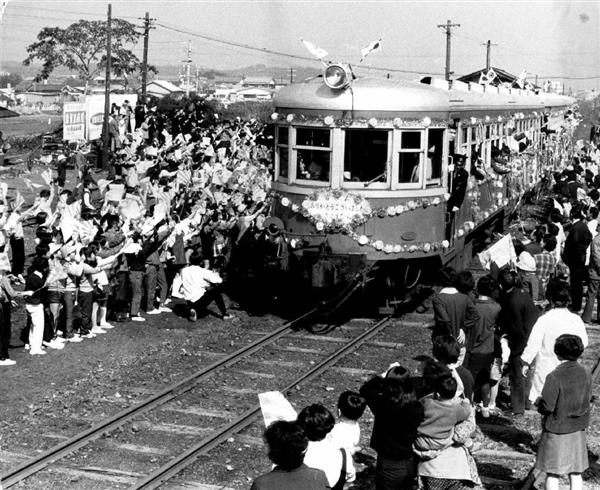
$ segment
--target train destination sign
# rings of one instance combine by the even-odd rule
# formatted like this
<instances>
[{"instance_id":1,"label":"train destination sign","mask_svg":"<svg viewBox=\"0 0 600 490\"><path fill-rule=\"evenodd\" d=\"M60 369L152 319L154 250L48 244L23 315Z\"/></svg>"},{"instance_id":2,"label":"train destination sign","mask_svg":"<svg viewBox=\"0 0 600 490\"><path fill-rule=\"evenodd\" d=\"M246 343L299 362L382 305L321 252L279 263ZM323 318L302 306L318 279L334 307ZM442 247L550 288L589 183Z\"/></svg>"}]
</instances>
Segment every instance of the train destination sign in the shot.
<instances>
[{"instance_id":1,"label":"train destination sign","mask_svg":"<svg viewBox=\"0 0 600 490\"><path fill-rule=\"evenodd\" d=\"M372 214L372 210L369 201L360 195L342 191L327 189L329 190L319 191L303 201L302 206L304 210L304 214L316 225L317 229L332 228L344 228L349 230L367 221Z\"/></svg>"}]
</instances>

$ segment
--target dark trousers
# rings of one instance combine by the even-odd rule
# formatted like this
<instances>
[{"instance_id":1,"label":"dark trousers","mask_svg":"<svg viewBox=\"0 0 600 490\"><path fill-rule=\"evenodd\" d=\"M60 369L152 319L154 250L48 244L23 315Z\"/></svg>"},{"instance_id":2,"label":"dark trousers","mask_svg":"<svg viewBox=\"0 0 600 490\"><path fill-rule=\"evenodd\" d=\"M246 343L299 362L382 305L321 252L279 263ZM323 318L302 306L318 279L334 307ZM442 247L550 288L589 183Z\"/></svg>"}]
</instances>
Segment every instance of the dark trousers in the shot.
<instances>
[{"instance_id":1,"label":"dark trousers","mask_svg":"<svg viewBox=\"0 0 600 490\"><path fill-rule=\"evenodd\" d=\"M213 286L207 290L203 296L197 301L195 303L191 303L191 307L198 313L204 312L209 304L214 301L218 308L222 316L226 316L227 312L220 286Z\"/></svg>"},{"instance_id":2,"label":"dark trousers","mask_svg":"<svg viewBox=\"0 0 600 490\"><path fill-rule=\"evenodd\" d=\"M142 297L143 289L144 271L129 271L129 280L131 287L131 299L130 314L133 316L139 315Z\"/></svg>"},{"instance_id":3,"label":"dark trousers","mask_svg":"<svg viewBox=\"0 0 600 490\"><path fill-rule=\"evenodd\" d=\"M81 325L80 334L83 335L90 333L92 326L92 316L93 296L93 292L85 292L79 291L78 296L78 303L80 308L81 314Z\"/></svg>"},{"instance_id":4,"label":"dark trousers","mask_svg":"<svg viewBox=\"0 0 600 490\"><path fill-rule=\"evenodd\" d=\"M74 320L74 311L76 296L76 291L65 291L63 299L64 308L63 312L64 316L64 335L68 337L72 336L74 328L73 326Z\"/></svg>"},{"instance_id":5,"label":"dark trousers","mask_svg":"<svg viewBox=\"0 0 600 490\"><path fill-rule=\"evenodd\" d=\"M579 311L582 305L583 291L583 285L586 278L587 270L585 265L573 265L569 266L570 274L571 298L571 311Z\"/></svg>"},{"instance_id":6,"label":"dark trousers","mask_svg":"<svg viewBox=\"0 0 600 490\"><path fill-rule=\"evenodd\" d=\"M146 312L154 309L158 275L158 266L153 264L147 264L146 267L145 278L146 300Z\"/></svg>"},{"instance_id":7,"label":"dark trousers","mask_svg":"<svg viewBox=\"0 0 600 490\"><path fill-rule=\"evenodd\" d=\"M11 271L13 275L19 275L23 273L24 269L25 253L24 242L24 238L16 238L12 235L10 238L10 243L12 254L12 269Z\"/></svg>"},{"instance_id":8,"label":"dark trousers","mask_svg":"<svg viewBox=\"0 0 600 490\"><path fill-rule=\"evenodd\" d=\"M117 283L114 292L114 311L118 313L123 313L128 311L129 301L129 283L128 272L124 271L120 271L115 275Z\"/></svg>"},{"instance_id":9,"label":"dark trousers","mask_svg":"<svg viewBox=\"0 0 600 490\"><path fill-rule=\"evenodd\" d=\"M529 404L528 397L531 386L530 379L522 375L522 368L523 364L520 357L521 353L517 354L511 353L508 363L509 365L509 375L510 391L512 411L517 414L522 414Z\"/></svg>"},{"instance_id":10,"label":"dark trousers","mask_svg":"<svg viewBox=\"0 0 600 490\"><path fill-rule=\"evenodd\" d=\"M582 320L586 323L590 323L592 319L593 311L594 306L599 295L600 289L600 277L598 278L590 278L588 282L587 296L586 303L582 316ZM597 313L597 320L600 324L600 304Z\"/></svg>"},{"instance_id":11,"label":"dark trousers","mask_svg":"<svg viewBox=\"0 0 600 490\"><path fill-rule=\"evenodd\" d=\"M0 360L9 359L8 349L10 344L11 334L11 307L10 302L0 302Z\"/></svg>"},{"instance_id":12,"label":"dark trousers","mask_svg":"<svg viewBox=\"0 0 600 490\"><path fill-rule=\"evenodd\" d=\"M376 490L411 490L416 487L417 465L415 456L404 460L390 460L378 456L377 459L375 474L375 486Z\"/></svg>"}]
</instances>

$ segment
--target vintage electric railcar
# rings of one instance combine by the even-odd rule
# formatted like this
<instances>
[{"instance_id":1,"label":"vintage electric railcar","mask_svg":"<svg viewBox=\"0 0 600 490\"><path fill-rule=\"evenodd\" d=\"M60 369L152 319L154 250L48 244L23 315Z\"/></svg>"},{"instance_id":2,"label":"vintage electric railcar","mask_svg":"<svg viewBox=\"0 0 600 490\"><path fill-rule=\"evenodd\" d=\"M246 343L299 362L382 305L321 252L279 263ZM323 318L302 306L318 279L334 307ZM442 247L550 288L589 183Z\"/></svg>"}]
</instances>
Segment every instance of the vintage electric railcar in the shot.
<instances>
[{"instance_id":1,"label":"vintage electric railcar","mask_svg":"<svg viewBox=\"0 0 600 490\"><path fill-rule=\"evenodd\" d=\"M460 266L471 260L474 239L484 231L502 227L504 219L515 209L522 195L557 165L568 144L569 130L548 131L548 124L559 126L574 99L550 93L424 78L419 83L383 78L355 78L347 64L333 64L326 67L322 76L283 88L274 96L275 110L271 117L275 127L275 166L273 215L281 219L290 248L298 260L299 270L309 285L316 288L325 288L346 283L360 271L377 263L378 274L389 286L406 287L445 264ZM468 181L463 200L453 195L456 177L455 160L465 158Z\"/></svg>"}]
</instances>

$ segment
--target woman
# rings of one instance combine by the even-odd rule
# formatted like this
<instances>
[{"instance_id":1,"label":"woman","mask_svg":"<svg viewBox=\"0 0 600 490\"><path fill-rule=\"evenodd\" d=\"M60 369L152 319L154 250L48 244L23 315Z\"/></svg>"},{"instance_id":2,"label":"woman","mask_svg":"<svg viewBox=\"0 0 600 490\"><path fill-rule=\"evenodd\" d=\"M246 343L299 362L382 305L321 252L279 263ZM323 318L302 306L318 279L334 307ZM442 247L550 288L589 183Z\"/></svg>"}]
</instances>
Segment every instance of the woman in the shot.
<instances>
[{"instance_id":1,"label":"woman","mask_svg":"<svg viewBox=\"0 0 600 490\"><path fill-rule=\"evenodd\" d=\"M374 415L374 422L370 445L377 453L376 480L376 490L389 490L403 488L412 488L415 483L417 474L417 461L412 449L417 433L417 429L424 417L424 410L422 405L417 401L414 389L414 384L407 369L400 366L393 366L387 372L384 378L377 376L366 382L360 389L360 393L367 401L369 407Z\"/></svg>"},{"instance_id":2,"label":"woman","mask_svg":"<svg viewBox=\"0 0 600 490\"><path fill-rule=\"evenodd\" d=\"M535 360L531 389L529 393L529 399L533 404L541 394L544 384L547 375L559 365L559 361L554 352L554 345L558 337L563 334L570 334L577 335L581 338L584 348L588 345L588 340L585 325L579 316L569 311L570 297L568 284L563 279L553 279L548 283L547 295L551 305L551 309L539 318L534 325L521 358L524 364L523 371L525 376Z\"/></svg>"},{"instance_id":3,"label":"woman","mask_svg":"<svg viewBox=\"0 0 600 490\"><path fill-rule=\"evenodd\" d=\"M584 347L580 337L576 335L565 334L557 337L553 351L561 363L547 377L538 405L538 411L543 415L543 430L534 468L546 474L545 490L559 490L559 475L569 475L571 490L582 490L583 486L581 473L587 469L589 465L585 433L589 424L592 381L590 372L576 361L583 354Z\"/></svg>"},{"instance_id":4,"label":"woman","mask_svg":"<svg viewBox=\"0 0 600 490\"><path fill-rule=\"evenodd\" d=\"M434 326L432 334L432 339L444 335L451 335L458 340L461 348L459 365L461 364L466 352L465 346L466 335L475 325L479 319L479 315L470 294L475 286L471 272L463 271L457 274L452 268L446 267L441 270L439 281L442 289L434 295L432 302L434 313Z\"/></svg>"}]
</instances>

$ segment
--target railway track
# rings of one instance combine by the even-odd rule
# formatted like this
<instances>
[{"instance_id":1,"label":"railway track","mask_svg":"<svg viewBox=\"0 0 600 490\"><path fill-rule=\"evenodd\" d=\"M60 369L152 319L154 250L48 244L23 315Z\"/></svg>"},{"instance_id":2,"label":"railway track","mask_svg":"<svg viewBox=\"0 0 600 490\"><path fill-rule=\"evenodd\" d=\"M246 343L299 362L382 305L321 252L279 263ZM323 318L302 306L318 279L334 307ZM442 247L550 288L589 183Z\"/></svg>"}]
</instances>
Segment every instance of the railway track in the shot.
<instances>
[{"instance_id":1,"label":"railway track","mask_svg":"<svg viewBox=\"0 0 600 490\"><path fill-rule=\"evenodd\" d=\"M91 452L85 456L87 461L97 455L90 447L94 442L142 416L151 416L162 421L153 426L173 429L170 435L168 430L160 434L163 441L172 436L181 439L189 439L189 434L182 437L181 431L177 431L178 424L172 419L172 414L190 413L214 415L215 407L202 407L211 400L202 390L226 389L233 390L231 384L226 381L228 367L248 361L267 354L269 350L277 349L300 354L311 369L301 373L294 369L294 376L276 389L285 392L322 374L349 353L373 339L391 322L389 316L374 324L352 329L352 338L342 343L339 337L333 342L325 342L329 348L307 349L293 346L294 342L306 343L306 335L293 332L294 327L312 315L317 308L300 317L261 337L233 353L226 355L188 377L168 387L143 401L104 420L5 473L1 479L2 488L8 488L20 484L18 488L39 488L28 486L28 479L45 482L47 487L53 477L54 469L63 465L69 468L66 458L78 457L76 451ZM116 478L111 488L149 489L158 487L190 465L199 455L205 454L241 430L251 425L260 416L260 408L256 403L256 393L252 393L252 403L241 413L228 415L217 414L218 418L225 419L226 423L217 427L182 426L194 430L192 443L181 448L177 454L164 454L159 458L155 458L152 466L146 465L134 471L122 471L123 463L113 470L101 467L103 474L127 475L127 478ZM145 430L126 436L132 440L120 446L142 447L148 443L144 439ZM61 488L96 488L93 483L82 487L80 481L71 487L61 483ZM262 373L268 382L279 381L280 377ZM185 409L169 408L180 402ZM215 378L224 379L225 383L217 382L215 387ZM274 388L271 383L269 388L259 391L267 391ZM70 468L74 469L79 466L71 464ZM238 393L244 390L243 385Z\"/></svg>"}]
</instances>

